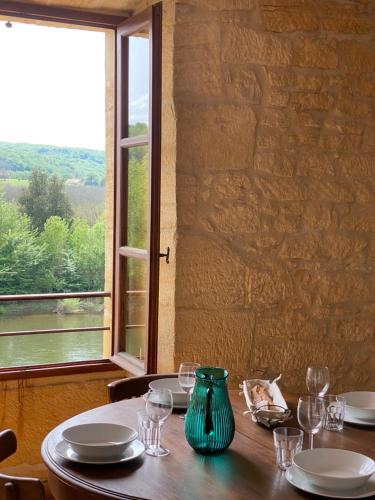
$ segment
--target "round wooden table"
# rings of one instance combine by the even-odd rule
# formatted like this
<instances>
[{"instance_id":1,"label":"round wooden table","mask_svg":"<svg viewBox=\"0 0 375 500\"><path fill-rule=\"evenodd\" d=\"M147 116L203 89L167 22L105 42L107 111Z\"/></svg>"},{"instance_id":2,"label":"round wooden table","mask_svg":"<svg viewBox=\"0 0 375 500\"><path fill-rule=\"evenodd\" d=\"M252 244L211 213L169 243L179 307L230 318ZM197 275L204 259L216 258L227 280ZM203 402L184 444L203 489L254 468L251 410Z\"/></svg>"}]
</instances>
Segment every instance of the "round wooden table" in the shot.
<instances>
[{"instance_id":1,"label":"round wooden table","mask_svg":"<svg viewBox=\"0 0 375 500\"><path fill-rule=\"evenodd\" d=\"M236 426L235 437L230 447L223 453L209 456L198 455L188 444L184 435L184 421L173 413L163 427L162 442L171 452L169 456L157 458L146 455L132 462L116 465L86 465L74 463L62 459L55 453L55 446L61 439L61 430L72 425L93 422L111 422L136 427L136 411L144 406L144 401L139 398L106 405L78 415L64 422L49 433L42 444L42 457L49 470L50 489L57 500L139 499L166 500L201 500L205 499L226 500L242 499L289 500L304 498L318 498L293 488L286 480L283 473L276 468L272 432L253 423L248 415L242 415L246 408L243 396L239 396L238 391L229 391L235 416ZM315 446L343 448L363 453L374 458L375 446L375 429L345 425L343 433L336 433L323 430L314 440ZM295 398L287 398L291 408L295 408ZM297 426L296 421L289 421L288 426Z\"/></svg>"}]
</instances>

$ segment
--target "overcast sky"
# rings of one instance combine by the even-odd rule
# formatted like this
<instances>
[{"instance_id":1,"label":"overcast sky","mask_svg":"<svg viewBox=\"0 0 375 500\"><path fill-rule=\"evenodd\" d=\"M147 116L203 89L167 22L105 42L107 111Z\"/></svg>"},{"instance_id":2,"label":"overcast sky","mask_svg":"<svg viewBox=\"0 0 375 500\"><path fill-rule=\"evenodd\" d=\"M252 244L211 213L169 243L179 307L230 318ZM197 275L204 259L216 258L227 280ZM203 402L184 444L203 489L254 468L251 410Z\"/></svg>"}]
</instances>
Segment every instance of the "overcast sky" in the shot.
<instances>
[{"instance_id":1,"label":"overcast sky","mask_svg":"<svg viewBox=\"0 0 375 500\"><path fill-rule=\"evenodd\" d=\"M6 28L4 21L0 23L0 141L19 142L81 147L104 150L105 141L105 76L104 72L105 52L105 33L72 29L54 28L13 22L13 28Z\"/></svg>"}]
</instances>

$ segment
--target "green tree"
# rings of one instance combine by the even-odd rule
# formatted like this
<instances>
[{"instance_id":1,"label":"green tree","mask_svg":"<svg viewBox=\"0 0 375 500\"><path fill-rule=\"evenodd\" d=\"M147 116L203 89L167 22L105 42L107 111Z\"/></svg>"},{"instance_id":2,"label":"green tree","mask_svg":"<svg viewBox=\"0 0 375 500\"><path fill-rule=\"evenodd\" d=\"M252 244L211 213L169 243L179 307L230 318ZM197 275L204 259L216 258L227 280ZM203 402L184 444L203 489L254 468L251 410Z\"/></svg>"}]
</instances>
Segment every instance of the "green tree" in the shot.
<instances>
[{"instance_id":1,"label":"green tree","mask_svg":"<svg viewBox=\"0 0 375 500\"><path fill-rule=\"evenodd\" d=\"M22 190L19 202L22 212L29 215L32 227L40 233L43 229L45 223L50 216L58 216L62 218L69 219L72 215L72 207L65 193L64 184L63 180L56 175L49 176L47 173L41 170L36 169L32 171L29 180L29 184L27 188Z\"/></svg>"},{"instance_id":2,"label":"green tree","mask_svg":"<svg viewBox=\"0 0 375 500\"><path fill-rule=\"evenodd\" d=\"M101 218L91 227L87 222L80 219L75 219L72 225L71 232L71 246L72 258L76 272L77 278L81 291L87 291L102 290L104 286L104 241L105 231L103 218Z\"/></svg>"},{"instance_id":3,"label":"green tree","mask_svg":"<svg viewBox=\"0 0 375 500\"><path fill-rule=\"evenodd\" d=\"M51 291L62 292L68 291L71 285L71 281L75 281L74 267L70 261L69 252L69 240L70 236L68 224L65 220L57 216L52 216L46 220L43 231L38 239L40 245L45 249L47 257L46 268L45 272L51 285Z\"/></svg>"},{"instance_id":4,"label":"green tree","mask_svg":"<svg viewBox=\"0 0 375 500\"><path fill-rule=\"evenodd\" d=\"M14 203L6 202L0 193L0 294L16 294L37 293L48 291L49 287L49 283L45 273L46 263L46 251L44 246L38 244L37 235L35 231L30 230L30 222L28 216L19 214L17 205Z\"/></svg>"}]
</instances>

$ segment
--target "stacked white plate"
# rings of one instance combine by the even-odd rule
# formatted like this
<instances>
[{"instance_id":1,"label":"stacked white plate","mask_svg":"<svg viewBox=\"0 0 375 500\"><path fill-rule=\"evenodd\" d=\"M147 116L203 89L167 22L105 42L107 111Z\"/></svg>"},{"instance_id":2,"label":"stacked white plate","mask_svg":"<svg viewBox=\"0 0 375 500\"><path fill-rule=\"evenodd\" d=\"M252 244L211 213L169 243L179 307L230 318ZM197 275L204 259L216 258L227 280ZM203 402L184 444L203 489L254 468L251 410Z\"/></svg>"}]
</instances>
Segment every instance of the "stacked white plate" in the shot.
<instances>
[{"instance_id":1,"label":"stacked white plate","mask_svg":"<svg viewBox=\"0 0 375 500\"><path fill-rule=\"evenodd\" d=\"M188 404L188 394L182 390L177 378L165 378L163 379L158 379L153 381L149 383L149 387L154 390L163 388L170 389L172 393L173 401L173 408L178 409L186 409Z\"/></svg>"},{"instance_id":2,"label":"stacked white plate","mask_svg":"<svg viewBox=\"0 0 375 500\"><path fill-rule=\"evenodd\" d=\"M367 498L375 495L375 462L370 458L361 454L347 450L326 448L319 448L303 451L295 455L292 467L287 471L286 478L291 484L304 491L327 497L336 498Z\"/></svg>"},{"instance_id":3,"label":"stacked white plate","mask_svg":"<svg viewBox=\"0 0 375 500\"><path fill-rule=\"evenodd\" d=\"M341 394L340 396L344 397L346 402L345 407L345 422L359 425L370 426L375 426L375 392L367 391L356 391L354 392L349 392Z\"/></svg>"},{"instance_id":4,"label":"stacked white plate","mask_svg":"<svg viewBox=\"0 0 375 500\"><path fill-rule=\"evenodd\" d=\"M62 433L63 440L56 445L56 451L62 458L76 462L91 464L108 464L124 462L135 459L143 453L145 449L143 444L137 440L138 433L133 429L123 425L108 423L90 423L88 424L76 425L65 429Z\"/></svg>"}]
</instances>

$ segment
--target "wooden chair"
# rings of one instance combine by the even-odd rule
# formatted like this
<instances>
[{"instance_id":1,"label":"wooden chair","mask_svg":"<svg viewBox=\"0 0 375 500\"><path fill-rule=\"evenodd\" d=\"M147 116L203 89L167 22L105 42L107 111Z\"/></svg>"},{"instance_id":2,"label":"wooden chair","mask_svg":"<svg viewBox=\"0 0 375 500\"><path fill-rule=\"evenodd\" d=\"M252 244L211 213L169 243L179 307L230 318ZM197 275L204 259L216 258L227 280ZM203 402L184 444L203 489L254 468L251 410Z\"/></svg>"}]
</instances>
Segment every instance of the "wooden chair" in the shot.
<instances>
[{"instance_id":1,"label":"wooden chair","mask_svg":"<svg viewBox=\"0 0 375 500\"><path fill-rule=\"evenodd\" d=\"M130 399L134 397L140 397L148 391L150 382L160 378L176 378L179 376L175 373L170 374L153 374L117 380L108 384L108 389L109 401L112 403L125 399Z\"/></svg>"},{"instance_id":2,"label":"wooden chair","mask_svg":"<svg viewBox=\"0 0 375 500\"><path fill-rule=\"evenodd\" d=\"M0 474L0 500L45 500L45 495L43 483L39 479L11 476ZM0 432L0 461L1 461L15 453L17 446L17 440L13 430L8 429Z\"/></svg>"}]
</instances>

